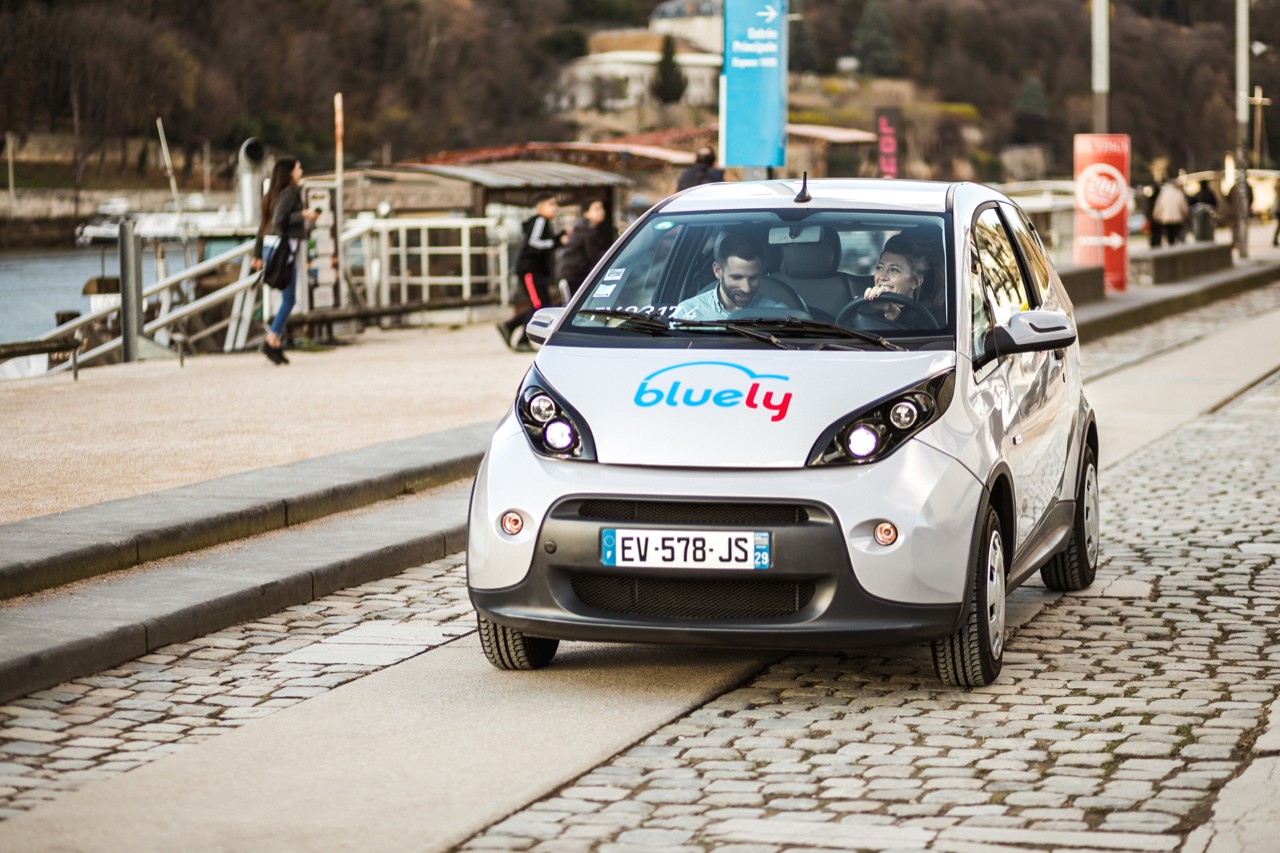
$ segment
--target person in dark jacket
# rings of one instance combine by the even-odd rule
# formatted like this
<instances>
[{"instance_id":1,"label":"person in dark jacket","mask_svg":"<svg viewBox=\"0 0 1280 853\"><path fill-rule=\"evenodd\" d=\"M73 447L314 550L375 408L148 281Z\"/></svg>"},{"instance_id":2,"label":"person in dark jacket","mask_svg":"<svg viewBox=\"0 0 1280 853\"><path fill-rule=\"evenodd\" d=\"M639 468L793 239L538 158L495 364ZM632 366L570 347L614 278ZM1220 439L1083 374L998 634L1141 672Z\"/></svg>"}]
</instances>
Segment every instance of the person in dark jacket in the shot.
<instances>
[{"instance_id":1,"label":"person in dark jacket","mask_svg":"<svg viewBox=\"0 0 1280 853\"><path fill-rule=\"evenodd\" d=\"M514 350L528 348L525 336L525 325L536 310L550 303L556 249L564 243L564 237L556 231L555 220L559 207L555 196L548 192L540 192L533 197L535 215L525 221L523 227L524 238L516 262L516 274L530 302L530 308L520 312L504 323L496 324L505 343Z\"/></svg>"},{"instance_id":2,"label":"person in dark jacket","mask_svg":"<svg viewBox=\"0 0 1280 853\"><path fill-rule=\"evenodd\" d=\"M269 233L280 238L273 251L288 251L290 255L288 274L289 285L281 292L282 301L260 350L276 365L289 364L283 350L283 337L288 319L296 302L296 256L305 239L307 226L319 216L316 211L304 210L300 184L303 172L300 161L293 158L281 158L275 162L268 190L261 202L260 225L253 252L252 269L257 270L263 267L264 236Z\"/></svg>"},{"instance_id":3,"label":"person in dark jacket","mask_svg":"<svg viewBox=\"0 0 1280 853\"><path fill-rule=\"evenodd\" d=\"M684 170L678 179L677 186L678 191L702 184L720 182L725 180L724 170L715 167L716 153L714 149L709 146L701 146L696 151L694 164Z\"/></svg>"},{"instance_id":4,"label":"person in dark jacket","mask_svg":"<svg viewBox=\"0 0 1280 853\"><path fill-rule=\"evenodd\" d=\"M595 199L589 202L574 225L559 258L557 279L567 288L568 296L574 295L584 282L588 274L611 245L613 238L612 229L607 221L607 214L603 200Z\"/></svg>"}]
</instances>

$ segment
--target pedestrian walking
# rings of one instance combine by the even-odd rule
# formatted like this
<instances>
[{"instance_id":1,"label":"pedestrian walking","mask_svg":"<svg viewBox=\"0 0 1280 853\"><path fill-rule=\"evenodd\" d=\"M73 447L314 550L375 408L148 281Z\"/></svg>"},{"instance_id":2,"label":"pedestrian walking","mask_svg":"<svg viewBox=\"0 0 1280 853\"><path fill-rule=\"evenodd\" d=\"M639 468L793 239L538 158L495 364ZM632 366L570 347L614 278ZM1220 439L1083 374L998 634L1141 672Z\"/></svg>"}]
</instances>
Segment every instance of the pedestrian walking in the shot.
<instances>
[{"instance_id":1,"label":"pedestrian walking","mask_svg":"<svg viewBox=\"0 0 1280 853\"><path fill-rule=\"evenodd\" d=\"M555 219L560 208L553 193L541 192L533 197L535 214L523 222L523 241L516 261L516 274L531 305L505 322L496 325L508 347L514 350L529 350L524 328L535 311L549 304L552 284L556 249L564 243L564 237L556 230Z\"/></svg>"},{"instance_id":2,"label":"pedestrian walking","mask_svg":"<svg viewBox=\"0 0 1280 853\"><path fill-rule=\"evenodd\" d=\"M304 209L300 186L303 170L299 160L292 158L280 158L275 163L267 192L261 202L259 230L255 242L251 267L255 270L262 269L264 262L264 236L269 233L279 238L272 252L287 252L288 262L286 276L288 283L281 293L282 301L260 350L277 366L290 363L284 353L284 336L288 319L296 302L296 258L298 249L305 244L306 229L318 216L318 212Z\"/></svg>"},{"instance_id":3,"label":"pedestrian walking","mask_svg":"<svg viewBox=\"0 0 1280 853\"><path fill-rule=\"evenodd\" d=\"M613 229L607 219L607 213L603 200L593 199L587 203L581 215L572 227L558 261L557 279L566 290L566 301L577 292L594 266L608 249L613 240Z\"/></svg>"},{"instance_id":4,"label":"pedestrian walking","mask_svg":"<svg viewBox=\"0 0 1280 853\"><path fill-rule=\"evenodd\" d=\"M1280 184L1276 185L1276 196L1273 208L1272 214L1276 221L1276 225L1271 244L1273 247L1280 245Z\"/></svg>"},{"instance_id":5,"label":"pedestrian walking","mask_svg":"<svg viewBox=\"0 0 1280 853\"><path fill-rule=\"evenodd\" d=\"M708 183L721 182L725 180L725 174L723 169L715 167L716 153L712 147L705 145L699 147L696 151L694 164L684 170L677 180L677 192L695 186Z\"/></svg>"},{"instance_id":6,"label":"pedestrian walking","mask_svg":"<svg viewBox=\"0 0 1280 853\"><path fill-rule=\"evenodd\" d=\"M1181 241L1183 230L1189 215L1189 206L1186 194L1170 178L1165 180L1156 197L1152 209L1151 226L1152 230L1151 245L1154 249L1160 245L1162 234L1166 244L1173 245Z\"/></svg>"}]
</instances>

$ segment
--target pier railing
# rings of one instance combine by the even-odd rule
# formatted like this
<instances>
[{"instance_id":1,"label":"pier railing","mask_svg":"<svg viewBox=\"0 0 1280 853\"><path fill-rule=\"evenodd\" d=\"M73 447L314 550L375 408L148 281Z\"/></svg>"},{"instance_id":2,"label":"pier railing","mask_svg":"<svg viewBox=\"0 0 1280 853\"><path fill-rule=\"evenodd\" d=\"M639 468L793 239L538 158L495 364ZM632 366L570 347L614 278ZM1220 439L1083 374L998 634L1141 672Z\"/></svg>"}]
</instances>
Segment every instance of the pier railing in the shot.
<instances>
[{"instance_id":1,"label":"pier railing","mask_svg":"<svg viewBox=\"0 0 1280 853\"><path fill-rule=\"evenodd\" d=\"M496 219L424 217L412 219L360 219L341 235L344 262L329 308L313 308L311 296L316 287L306 266L299 264L299 309L291 318L290 325L321 325L353 320L368 321L446 309L460 309L468 322L473 306L509 302L508 245ZM175 345L189 349L201 340L224 330L223 351L243 350L279 307L279 293L261 285L259 273L250 269L253 241L247 241L208 259L164 277L141 290L142 304L154 306L157 315L141 326L141 335L168 349ZM82 315L39 336L40 343L75 335L86 336L90 329L120 314L121 305L113 305ZM196 299L194 280L238 264L240 268L236 279ZM75 361L81 366L123 349L123 337L117 335L80 354ZM193 332L173 326L226 304L225 315ZM73 368L69 361L47 368L50 374Z\"/></svg>"}]
</instances>

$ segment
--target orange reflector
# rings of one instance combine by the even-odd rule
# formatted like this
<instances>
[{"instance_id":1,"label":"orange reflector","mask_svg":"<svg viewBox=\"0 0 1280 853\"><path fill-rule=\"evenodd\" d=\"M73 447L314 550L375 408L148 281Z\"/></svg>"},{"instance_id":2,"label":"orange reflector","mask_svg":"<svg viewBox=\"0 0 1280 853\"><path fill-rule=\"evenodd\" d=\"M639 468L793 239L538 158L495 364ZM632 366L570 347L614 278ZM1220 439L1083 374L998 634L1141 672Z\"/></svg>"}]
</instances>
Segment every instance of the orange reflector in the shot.
<instances>
[{"instance_id":1,"label":"orange reflector","mask_svg":"<svg viewBox=\"0 0 1280 853\"><path fill-rule=\"evenodd\" d=\"M874 530L874 537L879 545L886 546L892 545L896 540L898 536L898 532L895 526L890 522L885 521L879 523Z\"/></svg>"}]
</instances>

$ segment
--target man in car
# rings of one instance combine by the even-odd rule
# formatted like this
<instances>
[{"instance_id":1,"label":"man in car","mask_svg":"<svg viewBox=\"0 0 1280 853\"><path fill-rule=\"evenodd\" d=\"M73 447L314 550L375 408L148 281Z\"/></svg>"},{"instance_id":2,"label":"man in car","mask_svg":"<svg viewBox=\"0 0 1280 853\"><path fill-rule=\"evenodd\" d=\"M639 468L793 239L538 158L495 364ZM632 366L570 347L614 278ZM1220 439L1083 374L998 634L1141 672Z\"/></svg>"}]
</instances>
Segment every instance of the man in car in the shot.
<instances>
[{"instance_id":1,"label":"man in car","mask_svg":"<svg viewBox=\"0 0 1280 853\"><path fill-rule=\"evenodd\" d=\"M764 274L764 254L755 243L742 234L726 232L717 239L712 267L716 280L714 285L679 303L671 316L675 319L708 320L724 320L744 308L786 308L784 304L762 295L759 290Z\"/></svg>"}]
</instances>

